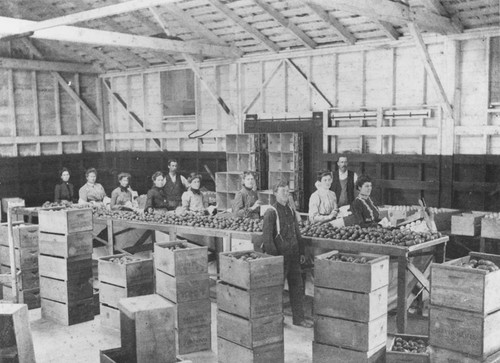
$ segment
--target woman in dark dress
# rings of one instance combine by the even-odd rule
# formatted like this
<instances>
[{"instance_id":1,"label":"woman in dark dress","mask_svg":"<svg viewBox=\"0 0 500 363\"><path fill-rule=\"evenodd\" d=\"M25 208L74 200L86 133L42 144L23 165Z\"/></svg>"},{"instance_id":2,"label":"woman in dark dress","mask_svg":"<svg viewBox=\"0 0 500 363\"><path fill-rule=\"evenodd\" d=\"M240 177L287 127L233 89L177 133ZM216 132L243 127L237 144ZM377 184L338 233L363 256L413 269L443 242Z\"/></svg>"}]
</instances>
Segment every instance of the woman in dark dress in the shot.
<instances>
[{"instance_id":1,"label":"woman in dark dress","mask_svg":"<svg viewBox=\"0 0 500 363\"><path fill-rule=\"evenodd\" d=\"M372 182L370 177L366 175L362 175L357 179L356 186L359 192L358 196L354 200L351 204L351 210L353 214L356 218L356 223L362 227L375 226L380 220L379 213L379 209L375 205L371 199L370 196L372 189Z\"/></svg>"},{"instance_id":2,"label":"woman in dark dress","mask_svg":"<svg viewBox=\"0 0 500 363\"><path fill-rule=\"evenodd\" d=\"M73 202L74 200L74 189L73 185L69 181L70 177L70 173L67 168L63 167L60 171L59 176L60 174L61 182L55 186L54 198L54 202L58 203L62 201L66 201Z\"/></svg>"}]
</instances>

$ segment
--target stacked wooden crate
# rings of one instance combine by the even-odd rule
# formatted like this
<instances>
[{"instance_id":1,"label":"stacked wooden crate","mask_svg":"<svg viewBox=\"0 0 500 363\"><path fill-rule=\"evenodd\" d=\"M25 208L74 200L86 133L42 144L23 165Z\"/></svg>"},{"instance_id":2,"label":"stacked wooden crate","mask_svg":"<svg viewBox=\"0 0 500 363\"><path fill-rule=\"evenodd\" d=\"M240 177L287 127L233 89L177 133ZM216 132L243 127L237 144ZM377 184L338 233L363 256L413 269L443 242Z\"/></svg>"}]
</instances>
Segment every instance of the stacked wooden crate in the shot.
<instances>
[{"instance_id":1,"label":"stacked wooden crate","mask_svg":"<svg viewBox=\"0 0 500 363\"><path fill-rule=\"evenodd\" d=\"M180 354L184 354L211 349L211 305L209 291L208 260L208 247L203 247L184 241L172 241L174 242L156 243L154 247L154 253L156 284L156 293L175 304L176 312L176 324L178 339L178 350Z\"/></svg>"},{"instance_id":2,"label":"stacked wooden crate","mask_svg":"<svg viewBox=\"0 0 500 363\"><path fill-rule=\"evenodd\" d=\"M283 321L283 285L284 281L283 256L273 256L251 251L220 253L220 280L217 286L217 298L218 310L217 321L218 351L219 363L234 362L236 357L239 362L271 362L275 363L284 362Z\"/></svg>"},{"instance_id":3,"label":"stacked wooden crate","mask_svg":"<svg viewBox=\"0 0 500 363\"><path fill-rule=\"evenodd\" d=\"M482 263L488 260L500 267L500 256L481 253L471 252L468 256L441 264L432 264L431 269L431 302L429 316L430 321L429 338L433 351L432 361L437 363L446 362L487 363L500 361L500 270L492 271L468 267L472 259Z\"/></svg>"},{"instance_id":4,"label":"stacked wooden crate","mask_svg":"<svg viewBox=\"0 0 500 363\"><path fill-rule=\"evenodd\" d=\"M27 304L29 309L40 308L40 302L39 278L38 259L39 252L38 237L38 225L26 224L15 224L12 230L12 236L15 252L15 263L17 276L18 300L19 303ZM8 228L5 224L0 227L0 274L7 274L11 273L11 266L8 237ZM13 295L12 287L10 282L5 282L2 288L4 298L10 300Z\"/></svg>"},{"instance_id":5,"label":"stacked wooden crate","mask_svg":"<svg viewBox=\"0 0 500 363\"><path fill-rule=\"evenodd\" d=\"M485 212L473 212L469 213L464 213L451 216L451 235L472 236L479 236L481 231L481 222L483 218L487 213Z\"/></svg>"},{"instance_id":6,"label":"stacked wooden crate","mask_svg":"<svg viewBox=\"0 0 500 363\"><path fill-rule=\"evenodd\" d=\"M101 325L115 329L120 329L120 314L118 307L120 299L144 295L148 295L154 293L154 282L153 259L149 258L134 257L127 254L119 254L99 258L98 265L99 289L99 296Z\"/></svg>"},{"instance_id":7,"label":"stacked wooden crate","mask_svg":"<svg viewBox=\"0 0 500 363\"><path fill-rule=\"evenodd\" d=\"M29 318L26 306L19 304L14 304L2 303L0 306L0 362L5 363L15 363L19 362L28 363L35 363L35 358L32 339L29 324Z\"/></svg>"},{"instance_id":8,"label":"stacked wooden crate","mask_svg":"<svg viewBox=\"0 0 500 363\"><path fill-rule=\"evenodd\" d=\"M216 198L217 208L220 210L226 210L232 208L232 204L235 198L236 193L242 188L242 172L216 172Z\"/></svg>"},{"instance_id":9,"label":"stacked wooden crate","mask_svg":"<svg viewBox=\"0 0 500 363\"><path fill-rule=\"evenodd\" d=\"M42 316L65 325L70 325L93 320L92 255L92 234L93 226L91 209L63 209L61 210L40 210L39 215L39 245L40 249L39 262L40 288Z\"/></svg>"},{"instance_id":10,"label":"stacked wooden crate","mask_svg":"<svg viewBox=\"0 0 500 363\"><path fill-rule=\"evenodd\" d=\"M387 331L387 308L389 273L389 256L347 254L336 251L332 251L316 257L315 263L314 320L313 363L335 362L344 363L383 362L386 347ZM337 260L341 255L344 260Z\"/></svg>"}]
</instances>

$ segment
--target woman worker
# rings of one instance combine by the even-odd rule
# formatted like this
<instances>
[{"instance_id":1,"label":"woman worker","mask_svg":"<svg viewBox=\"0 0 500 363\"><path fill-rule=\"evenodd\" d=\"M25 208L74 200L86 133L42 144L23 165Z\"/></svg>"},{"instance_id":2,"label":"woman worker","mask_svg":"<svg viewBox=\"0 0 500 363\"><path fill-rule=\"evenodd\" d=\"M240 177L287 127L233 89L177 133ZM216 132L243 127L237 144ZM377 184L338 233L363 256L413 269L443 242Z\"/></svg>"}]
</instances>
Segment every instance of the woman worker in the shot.
<instances>
[{"instance_id":1,"label":"woman worker","mask_svg":"<svg viewBox=\"0 0 500 363\"><path fill-rule=\"evenodd\" d=\"M189 187L188 191L183 193L181 199L181 207L177 209L179 213L192 212L205 212L208 206L208 203L203 196L200 189L201 185L202 177L200 174L192 173L188 179Z\"/></svg>"},{"instance_id":2,"label":"woman worker","mask_svg":"<svg viewBox=\"0 0 500 363\"><path fill-rule=\"evenodd\" d=\"M109 198L107 198L105 191L101 184L96 183L97 176L97 172L95 168L89 168L86 172L87 183L80 188L79 193L79 203L106 204L106 198L109 202Z\"/></svg>"},{"instance_id":3,"label":"woman worker","mask_svg":"<svg viewBox=\"0 0 500 363\"><path fill-rule=\"evenodd\" d=\"M69 183L70 175L70 171L64 167L60 170L59 175L61 179L61 182L55 186L54 197L54 202L58 203L62 201L66 201L73 202L74 200L74 189L73 185Z\"/></svg>"},{"instance_id":4,"label":"woman worker","mask_svg":"<svg viewBox=\"0 0 500 363\"><path fill-rule=\"evenodd\" d=\"M131 176L129 173L121 173L118 175L118 179L120 186L113 190L111 194L111 200L110 205L111 209L119 210L120 209L134 209L134 196L133 191L130 186L130 182Z\"/></svg>"},{"instance_id":5,"label":"woman worker","mask_svg":"<svg viewBox=\"0 0 500 363\"><path fill-rule=\"evenodd\" d=\"M376 225L380 220L379 211L371 199L370 196L372 189L372 181L370 177L366 175L362 175L357 179L356 186L359 192L358 196L354 200L351 204L351 210L356 219L356 223L362 227L366 227Z\"/></svg>"},{"instance_id":6,"label":"woman worker","mask_svg":"<svg viewBox=\"0 0 500 363\"><path fill-rule=\"evenodd\" d=\"M258 200L258 196L256 191L254 190L256 185L254 172L250 171L245 171L242 177L243 181L243 185L241 190L236 193L235 198L232 205L232 210L234 215L238 217L260 218L260 206L262 203Z\"/></svg>"},{"instance_id":7,"label":"woman worker","mask_svg":"<svg viewBox=\"0 0 500 363\"><path fill-rule=\"evenodd\" d=\"M152 175L153 186L147 193L147 198L144 211L150 212L155 209L159 209L168 210L168 198L167 194L164 189L165 181L165 177L164 172L158 171Z\"/></svg>"},{"instance_id":8,"label":"woman worker","mask_svg":"<svg viewBox=\"0 0 500 363\"><path fill-rule=\"evenodd\" d=\"M334 220L338 214L338 209L336 196L334 192L330 190L332 182L332 174L328 171L320 171L318 173L316 185L317 189L311 196L309 202L309 212L308 214L310 223L325 223Z\"/></svg>"}]
</instances>

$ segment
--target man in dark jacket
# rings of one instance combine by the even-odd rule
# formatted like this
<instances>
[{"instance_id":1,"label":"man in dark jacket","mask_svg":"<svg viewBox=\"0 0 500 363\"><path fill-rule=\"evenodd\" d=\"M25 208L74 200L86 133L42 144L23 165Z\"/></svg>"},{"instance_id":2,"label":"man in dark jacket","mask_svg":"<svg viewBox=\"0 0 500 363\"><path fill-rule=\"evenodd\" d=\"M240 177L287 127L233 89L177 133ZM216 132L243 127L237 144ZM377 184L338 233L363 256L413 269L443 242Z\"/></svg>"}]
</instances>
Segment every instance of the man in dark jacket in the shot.
<instances>
[{"instance_id":1,"label":"man in dark jacket","mask_svg":"<svg viewBox=\"0 0 500 363\"><path fill-rule=\"evenodd\" d=\"M348 161L346 156L339 156L337 163L338 167L338 171L334 171L332 174L333 178L331 186L331 190L335 193L337 200L338 208L345 205L349 205L354 201L355 195L355 186L357 179L357 174L347 169L348 165Z\"/></svg>"},{"instance_id":2,"label":"man in dark jacket","mask_svg":"<svg viewBox=\"0 0 500 363\"><path fill-rule=\"evenodd\" d=\"M189 184L185 177L177 173L178 166L178 162L174 159L170 159L168 162L169 173L165 177L165 181L164 190L167 196L168 210L175 210L181 203L182 194L189 188Z\"/></svg>"},{"instance_id":3,"label":"man in dark jacket","mask_svg":"<svg viewBox=\"0 0 500 363\"><path fill-rule=\"evenodd\" d=\"M279 182L273 189L277 202L265 212L263 223L262 247L264 252L273 255L282 255L284 258L284 273L288 283L293 318L292 320L294 325L310 328L314 324L304 318L304 308L303 304L304 296L303 282L301 274L301 268L300 264L305 262L304 247L294 210L288 204L290 199L289 188L286 182Z\"/></svg>"}]
</instances>

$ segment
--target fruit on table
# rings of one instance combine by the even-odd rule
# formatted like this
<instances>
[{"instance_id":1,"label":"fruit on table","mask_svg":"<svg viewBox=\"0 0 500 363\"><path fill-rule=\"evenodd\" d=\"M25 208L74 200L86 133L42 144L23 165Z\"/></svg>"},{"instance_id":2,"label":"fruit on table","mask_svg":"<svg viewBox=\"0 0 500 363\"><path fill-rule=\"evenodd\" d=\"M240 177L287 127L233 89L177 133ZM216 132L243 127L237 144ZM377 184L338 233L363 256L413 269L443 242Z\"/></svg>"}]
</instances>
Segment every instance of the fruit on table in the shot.
<instances>
[{"instance_id":1,"label":"fruit on table","mask_svg":"<svg viewBox=\"0 0 500 363\"><path fill-rule=\"evenodd\" d=\"M396 337L392 349L392 351L404 352L409 353L427 353L427 346L425 341L421 339L412 339L408 338Z\"/></svg>"},{"instance_id":2,"label":"fruit on table","mask_svg":"<svg viewBox=\"0 0 500 363\"><path fill-rule=\"evenodd\" d=\"M359 264L364 264L368 263L367 259L364 257L358 257L348 256L340 254L335 254L328 257L327 258L328 260L345 262Z\"/></svg>"},{"instance_id":3,"label":"fruit on table","mask_svg":"<svg viewBox=\"0 0 500 363\"><path fill-rule=\"evenodd\" d=\"M500 213L498 213L494 212L496 213L491 213L484 216L485 219L500 219Z\"/></svg>"},{"instance_id":4,"label":"fruit on table","mask_svg":"<svg viewBox=\"0 0 500 363\"><path fill-rule=\"evenodd\" d=\"M469 261L462 264L462 267L479 269L491 272L499 270L499 268L496 264L491 261L482 259L478 260L474 259L470 259Z\"/></svg>"},{"instance_id":5,"label":"fruit on table","mask_svg":"<svg viewBox=\"0 0 500 363\"><path fill-rule=\"evenodd\" d=\"M132 262L141 261L142 259L138 257L130 256L121 256L119 257L113 257L108 260L109 262L117 264L126 264Z\"/></svg>"}]
</instances>

